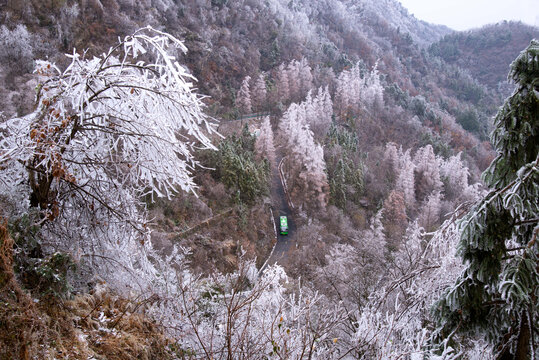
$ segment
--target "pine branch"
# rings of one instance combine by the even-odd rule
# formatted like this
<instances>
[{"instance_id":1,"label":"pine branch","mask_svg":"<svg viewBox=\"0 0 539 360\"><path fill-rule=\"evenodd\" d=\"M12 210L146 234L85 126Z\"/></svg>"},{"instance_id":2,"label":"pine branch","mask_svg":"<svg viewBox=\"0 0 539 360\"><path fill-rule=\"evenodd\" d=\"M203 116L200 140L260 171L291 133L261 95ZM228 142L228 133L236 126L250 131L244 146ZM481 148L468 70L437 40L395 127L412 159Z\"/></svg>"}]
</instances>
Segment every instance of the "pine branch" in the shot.
<instances>
[{"instance_id":1,"label":"pine branch","mask_svg":"<svg viewBox=\"0 0 539 360\"><path fill-rule=\"evenodd\" d=\"M539 223L539 218L534 218L536 219L531 219L519 221L514 223L516 226L528 224Z\"/></svg>"}]
</instances>

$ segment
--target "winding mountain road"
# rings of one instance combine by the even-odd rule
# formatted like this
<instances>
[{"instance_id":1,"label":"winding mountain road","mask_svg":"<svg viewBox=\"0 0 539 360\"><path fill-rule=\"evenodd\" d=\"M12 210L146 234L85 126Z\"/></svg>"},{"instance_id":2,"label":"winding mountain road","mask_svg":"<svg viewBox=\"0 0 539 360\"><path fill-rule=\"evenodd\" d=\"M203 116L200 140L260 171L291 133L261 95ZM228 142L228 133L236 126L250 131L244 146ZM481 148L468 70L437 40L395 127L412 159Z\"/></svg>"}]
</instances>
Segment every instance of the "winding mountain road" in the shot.
<instances>
[{"instance_id":1,"label":"winding mountain road","mask_svg":"<svg viewBox=\"0 0 539 360\"><path fill-rule=\"evenodd\" d=\"M282 176L281 168L283 157L279 155L275 161L280 165L276 167L272 167L270 184L271 188L270 193L275 223L278 227L280 216L287 216L289 230L287 235L281 235L278 228L276 229L277 235L277 241L272 254L262 269L263 270L265 266L279 263L285 259L288 252L293 243L296 227L294 219L294 213L288 201Z\"/></svg>"},{"instance_id":2,"label":"winding mountain road","mask_svg":"<svg viewBox=\"0 0 539 360\"><path fill-rule=\"evenodd\" d=\"M271 206L273 211L274 223L277 227L276 230L277 241L269 257L259 271L262 273L267 266L277 263L283 264L290 248L295 242L294 240L296 227L295 220L295 210L290 206L283 178L282 167L284 157L278 149L276 152L276 166L271 166L270 192ZM260 128L260 121L266 116L271 115L271 112L264 112L262 113L246 114L235 120L227 121L227 123L242 121L242 127L245 120L252 125L255 124ZM289 230L287 235L281 235L278 226L280 216L287 216Z\"/></svg>"}]
</instances>

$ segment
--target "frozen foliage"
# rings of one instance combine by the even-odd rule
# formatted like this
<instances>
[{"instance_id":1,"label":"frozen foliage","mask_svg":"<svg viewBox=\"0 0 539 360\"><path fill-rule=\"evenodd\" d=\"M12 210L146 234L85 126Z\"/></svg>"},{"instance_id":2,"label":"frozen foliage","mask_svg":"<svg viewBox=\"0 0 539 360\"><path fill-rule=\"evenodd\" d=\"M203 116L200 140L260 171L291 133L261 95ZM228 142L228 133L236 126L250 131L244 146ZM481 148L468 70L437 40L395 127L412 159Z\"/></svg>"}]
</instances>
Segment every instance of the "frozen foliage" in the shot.
<instances>
[{"instance_id":1,"label":"frozen foliage","mask_svg":"<svg viewBox=\"0 0 539 360\"><path fill-rule=\"evenodd\" d=\"M300 61L294 60L287 64L281 64L278 68L276 74L276 80L277 92L280 99L281 103L285 103L291 101L299 102L313 87L313 79L312 70L308 62L304 57Z\"/></svg>"},{"instance_id":2,"label":"frozen foliage","mask_svg":"<svg viewBox=\"0 0 539 360\"><path fill-rule=\"evenodd\" d=\"M263 121L260 129L260 133L256 140L255 146L255 150L260 160L266 157L271 165L275 165L275 151L273 130L272 129L269 116L266 116Z\"/></svg>"},{"instance_id":3,"label":"frozen foliage","mask_svg":"<svg viewBox=\"0 0 539 360\"><path fill-rule=\"evenodd\" d=\"M346 342L336 341L346 335L343 331L343 323L346 313L339 304L330 305L323 297L304 288L289 292L286 287L288 279L282 268L278 266L268 267L263 274L259 274L253 261L240 260L238 271L227 274L214 274L209 278L193 276L187 269L180 252L168 257L162 264L161 275L158 279L161 292L152 295L150 311L173 337L181 339L179 343L185 353L211 359L251 359L258 358L281 359L309 357L323 359L332 359L342 350Z\"/></svg>"},{"instance_id":4,"label":"frozen foliage","mask_svg":"<svg viewBox=\"0 0 539 360\"><path fill-rule=\"evenodd\" d=\"M383 104L383 93L384 89L381 83L376 64L372 71L368 72L362 69L359 62L355 66L348 70L342 71L337 80L336 93L336 102L341 114L351 111L356 112L362 109L371 110L375 105Z\"/></svg>"},{"instance_id":5,"label":"frozen foliage","mask_svg":"<svg viewBox=\"0 0 539 360\"><path fill-rule=\"evenodd\" d=\"M343 302L344 307L350 311L360 308L367 302L369 295L382 278L384 271L386 248L386 239L382 222L382 213L380 210L371 220L369 228L363 231L350 231L348 243L338 243L333 245L326 257L327 265L318 269L317 283L321 284L321 288L325 288L338 299Z\"/></svg>"},{"instance_id":6,"label":"frozen foliage","mask_svg":"<svg viewBox=\"0 0 539 360\"><path fill-rule=\"evenodd\" d=\"M327 193L328 189L323 147L315 142L313 134L309 127L306 120L307 112L307 103L305 102L299 105L293 102L285 113L284 113L279 125L279 129L282 135L281 138L285 139L285 145L288 155L288 168L287 175L290 181L290 189L294 192L298 192L302 193L301 205L311 205L322 208L327 204Z\"/></svg>"},{"instance_id":7,"label":"frozen foliage","mask_svg":"<svg viewBox=\"0 0 539 360\"><path fill-rule=\"evenodd\" d=\"M384 21L398 29L401 33L409 35L413 41L425 47L438 40L444 35L452 31L445 26L430 24L416 18L405 9L401 3L397 1L387 0L363 0L359 1L346 1L351 4L350 12L358 8L362 10L362 17L366 19L376 19L381 22ZM383 14L383 18L380 18L380 14Z\"/></svg>"},{"instance_id":8,"label":"frozen foliage","mask_svg":"<svg viewBox=\"0 0 539 360\"><path fill-rule=\"evenodd\" d=\"M411 159L410 150L407 150L400 158L399 163L400 171L396 183L396 189L400 191L404 194L404 197L407 208L413 208L416 202L415 193L415 178L414 174L415 166Z\"/></svg>"},{"instance_id":9,"label":"frozen foliage","mask_svg":"<svg viewBox=\"0 0 539 360\"><path fill-rule=\"evenodd\" d=\"M440 177L439 165L438 160L435 155L432 147L430 144L417 150L414 156L413 161L415 166L416 188L416 195L421 199L433 191L440 191L442 187L442 183Z\"/></svg>"},{"instance_id":10,"label":"frozen foliage","mask_svg":"<svg viewBox=\"0 0 539 360\"><path fill-rule=\"evenodd\" d=\"M363 232L358 236L351 234L352 242L334 244L326 257L327 265L321 268L315 281L342 302L348 313L352 334L350 341L350 350L351 358L366 359L391 359L406 358L453 359L464 358L475 359L477 355L489 350L489 346L481 340L468 341L460 337L456 340L463 345L458 349L448 343L441 347L434 347L430 341L435 322L429 311L437 298L461 273L464 267L456 255L455 247L459 239L459 230L456 220L462 211L458 210L436 233L425 233L423 228L416 222L412 222L407 229L401 247L390 256L386 255L384 229L381 223L381 212L374 217L369 230Z\"/></svg>"},{"instance_id":11,"label":"frozen foliage","mask_svg":"<svg viewBox=\"0 0 539 360\"><path fill-rule=\"evenodd\" d=\"M475 201L479 195L478 184L470 185L468 181L469 175L469 170L464 164L461 158L461 152L456 155L452 156L446 160L439 159L440 167L440 175L444 182L444 191L448 197L456 199L459 203L467 201Z\"/></svg>"},{"instance_id":12,"label":"frozen foliage","mask_svg":"<svg viewBox=\"0 0 539 360\"><path fill-rule=\"evenodd\" d=\"M424 228L429 230L439 223L440 218L441 202L443 196L439 190L435 190L426 198L421 207L418 219L419 224Z\"/></svg>"},{"instance_id":13,"label":"frozen foliage","mask_svg":"<svg viewBox=\"0 0 539 360\"><path fill-rule=\"evenodd\" d=\"M412 158L410 149L404 152L393 143L387 143L384 158L396 177L395 189L403 194L408 209L414 209L416 205L420 208L420 224L426 228L430 228L438 223L434 220L440 216L441 204L442 199L447 200L447 205L452 209L464 202L475 201L481 193L479 184L470 185L468 182L469 170L462 161L460 153L447 159L435 155L432 146L428 145L417 150ZM435 203L438 210L434 208Z\"/></svg>"},{"instance_id":14,"label":"frozen foliage","mask_svg":"<svg viewBox=\"0 0 539 360\"><path fill-rule=\"evenodd\" d=\"M524 50L512 64L509 76L517 85L513 95L507 99L495 118L492 139L497 155L483 175L486 185L492 188L487 195L477 202L460 223L460 240L457 248L464 264L464 271L449 289L441 297L435 308L438 325L435 340L450 342L455 333L470 336L482 335L492 345L495 358L529 359L537 357L536 339L539 309L536 297L539 280L538 261L539 245L537 241L539 209L539 130L537 120L539 116L539 41L533 40L528 48Z\"/></svg>"},{"instance_id":15,"label":"frozen foliage","mask_svg":"<svg viewBox=\"0 0 539 360\"><path fill-rule=\"evenodd\" d=\"M301 70L299 61L294 60L287 64L286 71L287 75L290 100L298 102L300 101L301 87L300 70Z\"/></svg>"},{"instance_id":16,"label":"frozen foliage","mask_svg":"<svg viewBox=\"0 0 539 360\"><path fill-rule=\"evenodd\" d=\"M475 358L471 355L486 351L486 344L480 341L470 341L459 350L446 346L441 353L431 350L430 339L433 320L429 314L431 306L448 285L459 275L463 268L455 254L455 246L458 240L458 229L454 218L447 221L435 234L425 234L422 228L415 222L408 228L403 246L395 255L394 263L389 267L388 284L372 294L369 301L357 315L356 347L362 358L396 359L407 356L414 358L444 359Z\"/></svg>"},{"instance_id":17,"label":"frozen foliage","mask_svg":"<svg viewBox=\"0 0 539 360\"><path fill-rule=\"evenodd\" d=\"M76 2L70 6L66 3L61 9L58 24L56 27L58 39L64 41L64 44L72 43L74 40L76 31L73 30L77 27L76 22L79 17L81 12L79 6Z\"/></svg>"},{"instance_id":18,"label":"frozen foliage","mask_svg":"<svg viewBox=\"0 0 539 360\"><path fill-rule=\"evenodd\" d=\"M25 72L30 69L34 51L33 48L34 37L27 30L26 26L19 24L12 30L8 29L5 24L0 27L0 49L2 49L0 53L0 61L4 64L8 64L13 69L18 72Z\"/></svg>"},{"instance_id":19,"label":"frozen foliage","mask_svg":"<svg viewBox=\"0 0 539 360\"><path fill-rule=\"evenodd\" d=\"M324 88L319 88L316 96L312 98L310 90L304 103L306 110L306 117L311 129L318 139L322 139L327 133L332 123L333 107L333 103L327 86Z\"/></svg>"},{"instance_id":20,"label":"frozen foliage","mask_svg":"<svg viewBox=\"0 0 539 360\"><path fill-rule=\"evenodd\" d=\"M252 90L252 102L254 105L255 110L259 111L264 110L267 102L267 94L266 83L264 74L259 74L259 76L257 77Z\"/></svg>"},{"instance_id":21,"label":"frozen foliage","mask_svg":"<svg viewBox=\"0 0 539 360\"><path fill-rule=\"evenodd\" d=\"M75 52L68 56L71 62L65 71L60 71L55 65L45 61L39 61L37 71L42 81L38 93L38 106L35 112L24 117L12 119L1 124L0 154L2 194L16 187L29 201L22 203L42 210L44 246L51 251L60 250L71 252L77 259L87 258L99 273L119 287L129 287L139 284L137 271L153 272L146 254L148 230L141 197L172 196L177 190L194 191L195 185L191 178L191 169L197 164L190 151L196 146L213 148L206 134L214 132L213 125L203 113L201 98L193 92L193 79L172 55L176 51L186 51L184 45L174 37L147 27L127 37L101 56L88 59ZM30 183L27 189L20 183ZM147 63L140 58L154 60Z\"/></svg>"},{"instance_id":22,"label":"frozen foliage","mask_svg":"<svg viewBox=\"0 0 539 360\"><path fill-rule=\"evenodd\" d=\"M280 64L277 70L276 80L277 92L279 99L281 103L285 103L290 97L290 93L288 75L285 64Z\"/></svg>"},{"instance_id":23,"label":"frozen foliage","mask_svg":"<svg viewBox=\"0 0 539 360\"><path fill-rule=\"evenodd\" d=\"M250 87L249 82L251 78L250 76L246 76L243 80L240 88L237 94L236 99L236 105L240 111L245 114L252 112L252 105Z\"/></svg>"}]
</instances>

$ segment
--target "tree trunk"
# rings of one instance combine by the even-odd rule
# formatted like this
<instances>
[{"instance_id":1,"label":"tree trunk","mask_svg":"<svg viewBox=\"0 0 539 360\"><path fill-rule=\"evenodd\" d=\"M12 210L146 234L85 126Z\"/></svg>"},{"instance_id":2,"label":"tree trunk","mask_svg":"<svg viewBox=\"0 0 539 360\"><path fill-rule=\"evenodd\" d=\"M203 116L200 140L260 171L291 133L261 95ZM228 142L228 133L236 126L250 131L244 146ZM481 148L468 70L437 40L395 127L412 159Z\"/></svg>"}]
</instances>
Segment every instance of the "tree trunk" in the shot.
<instances>
[{"instance_id":1,"label":"tree trunk","mask_svg":"<svg viewBox=\"0 0 539 360\"><path fill-rule=\"evenodd\" d=\"M530 345L530 337L531 337L529 320L528 311L523 311L521 315L520 323L520 327L517 341L517 345L514 358L516 360L526 360L530 359L530 353L529 355Z\"/></svg>"}]
</instances>

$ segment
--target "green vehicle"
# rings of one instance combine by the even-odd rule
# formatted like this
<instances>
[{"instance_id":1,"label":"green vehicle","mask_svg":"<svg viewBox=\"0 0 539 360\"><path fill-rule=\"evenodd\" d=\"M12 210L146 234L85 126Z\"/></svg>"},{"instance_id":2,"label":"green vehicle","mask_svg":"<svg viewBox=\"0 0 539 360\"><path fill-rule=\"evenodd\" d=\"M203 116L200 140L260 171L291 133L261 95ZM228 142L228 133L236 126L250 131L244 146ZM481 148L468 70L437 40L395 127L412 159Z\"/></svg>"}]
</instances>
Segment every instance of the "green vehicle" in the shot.
<instances>
[{"instance_id":1,"label":"green vehicle","mask_svg":"<svg viewBox=\"0 0 539 360\"><path fill-rule=\"evenodd\" d=\"M285 216L280 216L280 234L283 235L287 235L288 233L288 226L287 217Z\"/></svg>"}]
</instances>

